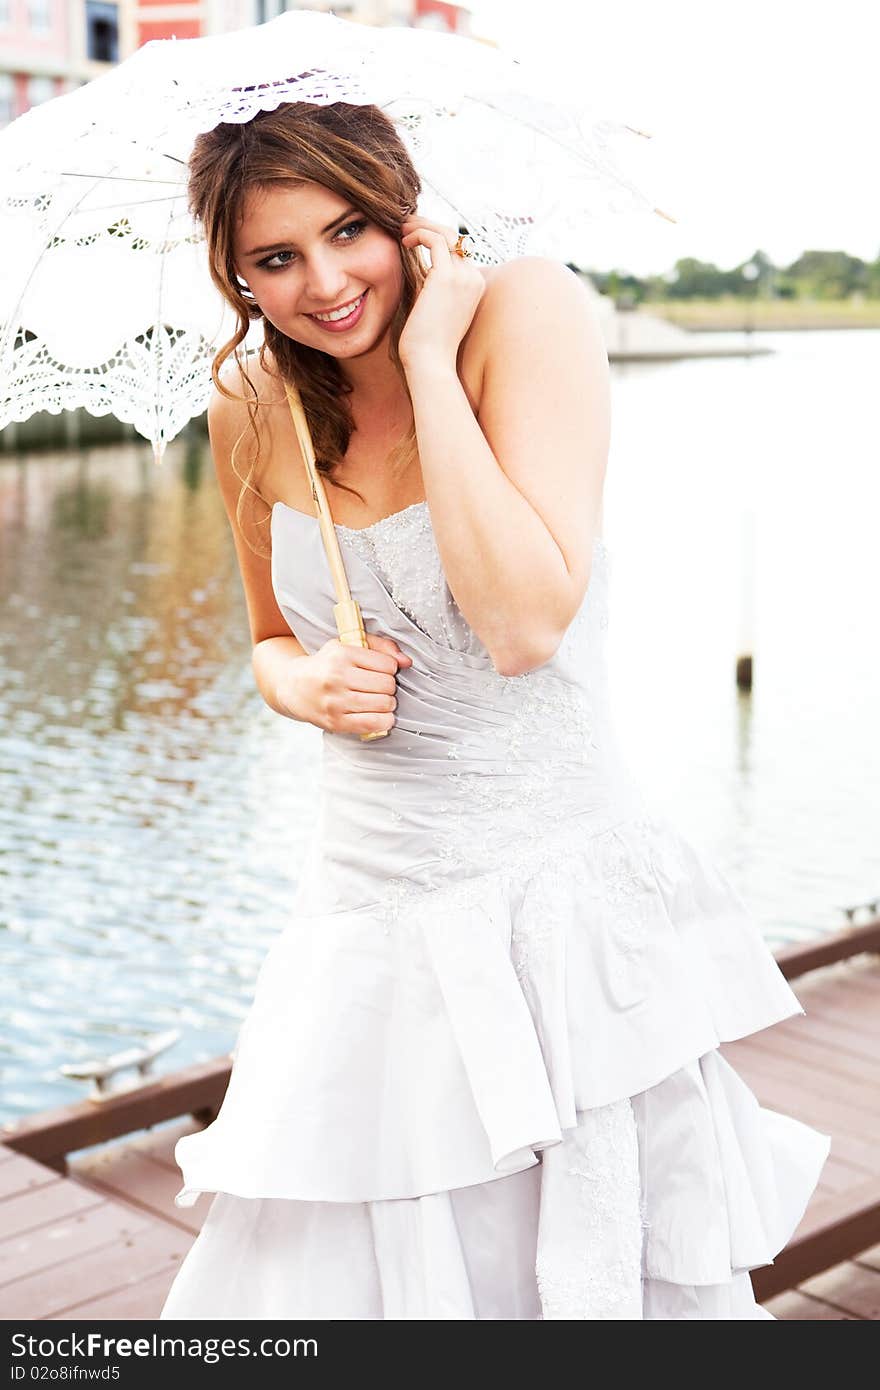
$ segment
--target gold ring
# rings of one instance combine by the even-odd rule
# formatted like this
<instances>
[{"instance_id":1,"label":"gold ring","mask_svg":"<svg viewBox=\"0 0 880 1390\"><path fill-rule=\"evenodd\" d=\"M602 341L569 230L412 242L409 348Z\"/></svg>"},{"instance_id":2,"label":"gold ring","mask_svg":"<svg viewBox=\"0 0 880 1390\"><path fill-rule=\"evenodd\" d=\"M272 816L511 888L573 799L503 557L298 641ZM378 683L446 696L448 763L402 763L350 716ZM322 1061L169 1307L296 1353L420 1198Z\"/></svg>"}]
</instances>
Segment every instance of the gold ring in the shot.
<instances>
[{"instance_id":1,"label":"gold ring","mask_svg":"<svg viewBox=\"0 0 880 1390\"><path fill-rule=\"evenodd\" d=\"M454 247L452 248L453 254L461 258L471 258L471 253L465 249L463 244L468 235L467 232L459 235Z\"/></svg>"}]
</instances>

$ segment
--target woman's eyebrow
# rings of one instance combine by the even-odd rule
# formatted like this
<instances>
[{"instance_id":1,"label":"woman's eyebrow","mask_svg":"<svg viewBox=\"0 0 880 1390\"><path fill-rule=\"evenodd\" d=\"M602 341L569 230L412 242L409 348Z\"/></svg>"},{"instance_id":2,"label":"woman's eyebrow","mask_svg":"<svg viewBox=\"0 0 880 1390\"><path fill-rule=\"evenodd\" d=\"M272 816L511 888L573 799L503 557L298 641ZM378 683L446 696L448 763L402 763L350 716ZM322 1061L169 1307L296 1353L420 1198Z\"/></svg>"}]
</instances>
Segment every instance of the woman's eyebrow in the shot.
<instances>
[{"instance_id":1,"label":"woman's eyebrow","mask_svg":"<svg viewBox=\"0 0 880 1390\"><path fill-rule=\"evenodd\" d=\"M324 235L331 231L352 214L358 212L354 206L350 206L328 225L322 229L321 235ZM245 257L250 257L281 249L289 243L283 242L278 242L271 245L263 246L255 248L245 253Z\"/></svg>"}]
</instances>

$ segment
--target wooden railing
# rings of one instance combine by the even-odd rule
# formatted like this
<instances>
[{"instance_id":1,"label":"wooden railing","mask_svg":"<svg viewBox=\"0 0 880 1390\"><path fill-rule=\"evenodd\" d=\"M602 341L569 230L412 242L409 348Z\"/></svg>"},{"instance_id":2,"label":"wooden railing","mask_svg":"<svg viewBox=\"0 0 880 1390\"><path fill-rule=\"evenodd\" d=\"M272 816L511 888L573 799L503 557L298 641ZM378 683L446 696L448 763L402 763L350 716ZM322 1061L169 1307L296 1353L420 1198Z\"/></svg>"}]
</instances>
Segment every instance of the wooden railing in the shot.
<instances>
[{"instance_id":1,"label":"wooden railing","mask_svg":"<svg viewBox=\"0 0 880 1390\"><path fill-rule=\"evenodd\" d=\"M872 921L860 926L846 928L836 933L821 938L814 942L782 949L775 953L775 957L784 975L790 980L814 970L865 952L880 953L880 917L875 917Z\"/></svg>"},{"instance_id":2,"label":"wooden railing","mask_svg":"<svg viewBox=\"0 0 880 1390\"><path fill-rule=\"evenodd\" d=\"M192 1065L143 1084L98 1098L92 1097L51 1110L24 1117L0 1129L0 1143L63 1173L67 1171L65 1155L186 1114L191 1114L203 1123L209 1123L218 1111L227 1087L231 1070L231 1059L227 1057Z\"/></svg>"}]
</instances>

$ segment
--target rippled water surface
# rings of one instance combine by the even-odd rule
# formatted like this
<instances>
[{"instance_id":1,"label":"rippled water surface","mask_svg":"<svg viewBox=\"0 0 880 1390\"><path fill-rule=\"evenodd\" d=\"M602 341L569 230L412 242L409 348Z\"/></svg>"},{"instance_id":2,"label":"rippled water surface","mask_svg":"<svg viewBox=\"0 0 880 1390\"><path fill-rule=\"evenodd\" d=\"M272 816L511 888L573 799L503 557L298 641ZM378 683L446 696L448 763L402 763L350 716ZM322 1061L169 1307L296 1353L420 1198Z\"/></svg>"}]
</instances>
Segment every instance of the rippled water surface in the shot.
<instances>
[{"instance_id":1,"label":"rippled water surface","mask_svg":"<svg viewBox=\"0 0 880 1390\"><path fill-rule=\"evenodd\" d=\"M127 444L0 459L1 586L4 603L0 684L0 884L1 1120L77 1098L86 1088L58 1076L60 1063L111 1052L170 1026L184 1034L159 1071L229 1052L270 939L283 927L309 830L321 734L269 712L254 688L244 602L228 527L205 443L198 439L172 445L160 470L147 446ZM612 555L611 675L621 737L650 800L711 852L751 905L772 945L842 926L839 907L879 893L880 745L876 726L880 665L877 620L876 534L880 481L874 388L880 333L758 335L778 351L766 357L613 368L615 419L604 528ZM756 658L752 699L736 695L735 656L745 643Z\"/></svg>"}]
</instances>

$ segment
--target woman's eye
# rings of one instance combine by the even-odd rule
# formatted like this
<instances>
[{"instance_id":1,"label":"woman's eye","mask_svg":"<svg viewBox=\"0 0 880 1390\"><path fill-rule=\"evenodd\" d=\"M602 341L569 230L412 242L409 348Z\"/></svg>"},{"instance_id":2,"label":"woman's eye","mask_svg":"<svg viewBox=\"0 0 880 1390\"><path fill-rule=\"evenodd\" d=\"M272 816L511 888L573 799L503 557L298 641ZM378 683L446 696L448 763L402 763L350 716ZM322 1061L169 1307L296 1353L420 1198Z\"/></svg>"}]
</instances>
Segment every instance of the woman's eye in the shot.
<instances>
[{"instance_id":1,"label":"woman's eye","mask_svg":"<svg viewBox=\"0 0 880 1390\"><path fill-rule=\"evenodd\" d=\"M351 241L361 234L367 225L365 220L362 219L353 221L340 229L337 235L347 241Z\"/></svg>"},{"instance_id":2,"label":"woman's eye","mask_svg":"<svg viewBox=\"0 0 880 1390\"><path fill-rule=\"evenodd\" d=\"M293 252L282 251L275 254L271 257L259 263L260 267L270 270L278 270L283 268L291 262L285 261L281 264L272 264L278 261L280 257L293 256Z\"/></svg>"}]
</instances>

